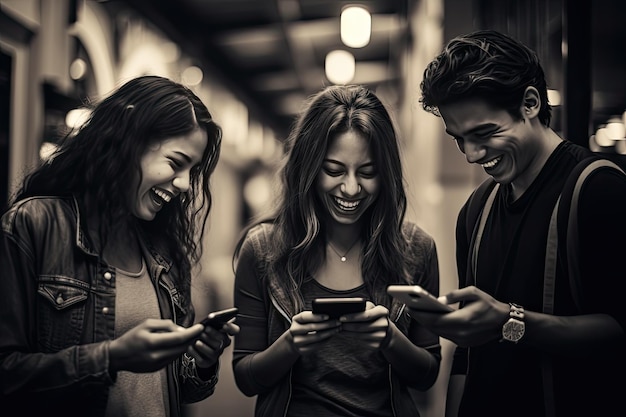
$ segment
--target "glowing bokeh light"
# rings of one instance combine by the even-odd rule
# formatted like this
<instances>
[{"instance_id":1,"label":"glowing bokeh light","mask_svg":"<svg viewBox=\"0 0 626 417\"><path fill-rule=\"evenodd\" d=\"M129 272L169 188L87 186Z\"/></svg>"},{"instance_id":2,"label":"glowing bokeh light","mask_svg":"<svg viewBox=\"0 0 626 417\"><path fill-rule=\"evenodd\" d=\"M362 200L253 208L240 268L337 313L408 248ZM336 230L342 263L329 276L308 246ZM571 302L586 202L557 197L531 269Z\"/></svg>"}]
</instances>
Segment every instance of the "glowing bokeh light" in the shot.
<instances>
[{"instance_id":1,"label":"glowing bokeh light","mask_svg":"<svg viewBox=\"0 0 626 417\"><path fill-rule=\"evenodd\" d=\"M188 86L194 86L200 84L203 78L203 71L199 67L195 66L188 66L182 73L182 83Z\"/></svg>"},{"instance_id":2,"label":"glowing bokeh light","mask_svg":"<svg viewBox=\"0 0 626 417\"><path fill-rule=\"evenodd\" d=\"M329 81L335 84L347 84L354 78L356 65L354 56L350 52L342 50L335 50L328 53L325 60L325 73Z\"/></svg>"},{"instance_id":3,"label":"glowing bokeh light","mask_svg":"<svg viewBox=\"0 0 626 417\"><path fill-rule=\"evenodd\" d=\"M349 6L342 11L340 19L340 28L341 40L346 46L354 48L360 48L365 46L369 43L371 35L371 23L372 19L370 13L362 7L356 6Z\"/></svg>"}]
</instances>

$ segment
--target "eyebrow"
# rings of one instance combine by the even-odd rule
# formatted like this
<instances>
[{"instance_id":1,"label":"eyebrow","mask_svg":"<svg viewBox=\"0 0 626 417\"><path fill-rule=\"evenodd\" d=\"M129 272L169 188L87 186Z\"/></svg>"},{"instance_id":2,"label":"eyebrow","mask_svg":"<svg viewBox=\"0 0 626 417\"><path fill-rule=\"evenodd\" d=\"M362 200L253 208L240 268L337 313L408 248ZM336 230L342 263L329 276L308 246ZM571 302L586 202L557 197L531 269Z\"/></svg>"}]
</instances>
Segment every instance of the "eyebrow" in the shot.
<instances>
[{"instance_id":1,"label":"eyebrow","mask_svg":"<svg viewBox=\"0 0 626 417\"><path fill-rule=\"evenodd\" d=\"M192 159L187 155L179 151L174 151L174 154L178 155L184 159L185 159L187 163L191 163L192 161Z\"/></svg>"},{"instance_id":2,"label":"eyebrow","mask_svg":"<svg viewBox=\"0 0 626 417\"><path fill-rule=\"evenodd\" d=\"M339 165L345 166L346 165L342 162L336 160L330 159L324 159L324 162L327 163L333 163ZM373 161L369 161L359 166L360 167L373 166L375 165Z\"/></svg>"},{"instance_id":3,"label":"eyebrow","mask_svg":"<svg viewBox=\"0 0 626 417\"><path fill-rule=\"evenodd\" d=\"M474 133L478 131L487 130L489 130L493 128L497 128L498 126L497 124L489 122L481 125L476 126L469 130L465 132L463 132L463 135L466 136ZM454 137L461 137L461 136L454 133L448 129L446 127L446 133Z\"/></svg>"}]
</instances>

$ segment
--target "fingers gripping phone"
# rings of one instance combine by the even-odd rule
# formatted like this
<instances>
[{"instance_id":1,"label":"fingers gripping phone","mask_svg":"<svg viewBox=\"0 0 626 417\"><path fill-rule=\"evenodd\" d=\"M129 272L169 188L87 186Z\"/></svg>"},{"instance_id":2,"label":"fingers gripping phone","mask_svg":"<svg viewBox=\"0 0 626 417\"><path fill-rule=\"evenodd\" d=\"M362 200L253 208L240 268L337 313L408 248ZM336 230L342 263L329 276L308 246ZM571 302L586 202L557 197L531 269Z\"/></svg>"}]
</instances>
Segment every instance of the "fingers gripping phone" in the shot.
<instances>
[{"instance_id":1,"label":"fingers gripping phone","mask_svg":"<svg viewBox=\"0 0 626 417\"><path fill-rule=\"evenodd\" d=\"M315 314L326 314L331 318L338 318L343 315L353 313L361 312L365 310L366 304L365 298L359 297L338 298L334 298L317 298L312 301L312 312Z\"/></svg>"},{"instance_id":2,"label":"fingers gripping phone","mask_svg":"<svg viewBox=\"0 0 626 417\"><path fill-rule=\"evenodd\" d=\"M205 327L210 326L216 329L220 329L223 325L238 314L238 308L233 307L222 310L212 312L207 315L201 322Z\"/></svg>"},{"instance_id":3,"label":"fingers gripping phone","mask_svg":"<svg viewBox=\"0 0 626 417\"><path fill-rule=\"evenodd\" d=\"M391 285L387 287L387 293L405 304L412 309L425 311L446 313L454 310L452 307L439 301L436 297L418 285Z\"/></svg>"}]
</instances>

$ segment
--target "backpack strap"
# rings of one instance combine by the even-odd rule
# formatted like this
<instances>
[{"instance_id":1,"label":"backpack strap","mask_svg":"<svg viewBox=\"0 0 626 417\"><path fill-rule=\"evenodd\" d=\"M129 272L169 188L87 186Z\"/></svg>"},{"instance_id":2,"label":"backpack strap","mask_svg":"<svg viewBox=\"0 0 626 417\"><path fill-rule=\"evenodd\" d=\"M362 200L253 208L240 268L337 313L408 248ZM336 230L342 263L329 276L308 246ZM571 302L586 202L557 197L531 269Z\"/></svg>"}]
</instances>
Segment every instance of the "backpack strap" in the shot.
<instances>
[{"instance_id":1,"label":"backpack strap","mask_svg":"<svg viewBox=\"0 0 626 417\"><path fill-rule=\"evenodd\" d=\"M495 197L499 188L500 184L496 183L491 190L479 215L478 221L476 223L470 246L470 257L471 267L474 284L476 284L477 264L478 252L486 221L492 208Z\"/></svg>"},{"instance_id":2,"label":"backpack strap","mask_svg":"<svg viewBox=\"0 0 626 417\"><path fill-rule=\"evenodd\" d=\"M488 178L479 185L479 187L469 196L466 213L466 234L469 238L468 247L468 260L466 277L471 277L475 283L475 262L477 258L478 250L480 245L480 241L488 213L483 214L485 210L485 206L493 190L498 184L492 178ZM491 210L492 199L487 211ZM493 194L495 199L495 192Z\"/></svg>"},{"instance_id":3,"label":"backpack strap","mask_svg":"<svg viewBox=\"0 0 626 417\"><path fill-rule=\"evenodd\" d=\"M544 270L543 299L542 312L548 314L553 314L554 306L554 298L558 245L558 239L557 220L561 198L560 194L551 215L546 246L546 254ZM552 360L551 356L547 353L542 353L541 358L541 365L544 397L545 417L553 417L556 415L554 401L554 390Z\"/></svg>"},{"instance_id":4,"label":"backpack strap","mask_svg":"<svg viewBox=\"0 0 626 417\"><path fill-rule=\"evenodd\" d=\"M482 182L471 194L468 200L466 215L466 227L467 237L472 237L475 230L477 222L487 197L492 188L496 185L496 182L490 177Z\"/></svg>"},{"instance_id":5,"label":"backpack strap","mask_svg":"<svg viewBox=\"0 0 626 417\"><path fill-rule=\"evenodd\" d=\"M610 167L624 173L622 169L615 163L606 159L597 159L593 160L590 164L588 159L581 161L577 167L572 171L572 175L579 173L574 185L567 214L567 220L566 259L571 292L573 300L578 310L582 311L582 301L581 297L582 285L579 270L577 263L580 251L578 228L578 205L580 191L587 177L597 169L604 167ZM562 195L560 195L552 212L548 233L544 274L543 307L542 311L547 314L553 314L555 282L558 250L558 218ZM545 354L542 357L542 371L544 390L545 416L550 417L555 415L554 398L554 390L552 368L552 362L549 355Z\"/></svg>"},{"instance_id":6,"label":"backpack strap","mask_svg":"<svg viewBox=\"0 0 626 417\"><path fill-rule=\"evenodd\" d=\"M546 254L544 270L543 306L542 311L547 314L553 314L554 304L554 293L557 263L558 245L558 217L559 207L561 199L561 195L560 194L551 215L546 246Z\"/></svg>"},{"instance_id":7,"label":"backpack strap","mask_svg":"<svg viewBox=\"0 0 626 417\"><path fill-rule=\"evenodd\" d=\"M580 252L580 248L578 224L578 217L579 195L587 177L598 169L608 167L616 170L626 175L625 171L615 163L607 159L597 159L593 156L590 163L588 158L579 164L586 165L579 175L575 183L572 194L568 214L567 223L566 254L568 274L573 299L579 311L582 311L583 305L581 295L583 292L578 263Z\"/></svg>"}]
</instances>

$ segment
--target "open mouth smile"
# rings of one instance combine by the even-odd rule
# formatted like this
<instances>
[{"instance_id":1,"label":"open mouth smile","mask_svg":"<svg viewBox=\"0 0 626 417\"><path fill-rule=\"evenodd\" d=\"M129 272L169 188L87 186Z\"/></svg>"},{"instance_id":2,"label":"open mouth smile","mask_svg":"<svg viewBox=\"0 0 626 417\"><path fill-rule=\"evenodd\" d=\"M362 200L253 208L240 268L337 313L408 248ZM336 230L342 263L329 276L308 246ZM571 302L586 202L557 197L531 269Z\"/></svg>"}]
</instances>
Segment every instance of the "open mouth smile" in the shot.
<instances>
[{"instance_id":1,"label":"open mouth smile","mask_svg":"<svg viewBox=\"0 0 626 417\"><path fill-rule=\"evenodd\" d=\"M333 196L333 199L338 207L343 211L349 212L356 211L358 208L361 202L361 200L351 201L346 200Z\"/></svg>"},{"instance_id":2,"label":"open mouth smile","mask_svg":"<svg viewBox=\"0 0 626 417\"><path fill-rule=\"evenodd\" d=\"M158 206L161 206L171 201L173 197L172 194L169 193L163 190L153 187L151 190L153 194L153 199Z\"/></svg>"},{"instance_id":3,"label":"open mouth smile","mask_svg":"<svg viewBox=\"0 0 626 417\"><path fill-rule=\"evenodd\" d=\"M489 169L493 168L502 160L502 156L499 156L489 161L480 164L482 168Z\"/></svg>"}]
</instances>

